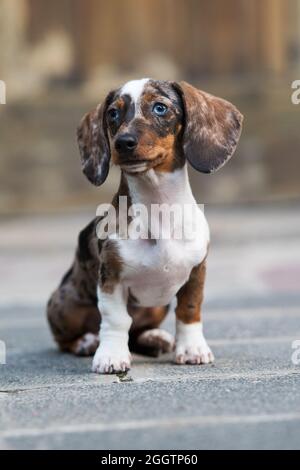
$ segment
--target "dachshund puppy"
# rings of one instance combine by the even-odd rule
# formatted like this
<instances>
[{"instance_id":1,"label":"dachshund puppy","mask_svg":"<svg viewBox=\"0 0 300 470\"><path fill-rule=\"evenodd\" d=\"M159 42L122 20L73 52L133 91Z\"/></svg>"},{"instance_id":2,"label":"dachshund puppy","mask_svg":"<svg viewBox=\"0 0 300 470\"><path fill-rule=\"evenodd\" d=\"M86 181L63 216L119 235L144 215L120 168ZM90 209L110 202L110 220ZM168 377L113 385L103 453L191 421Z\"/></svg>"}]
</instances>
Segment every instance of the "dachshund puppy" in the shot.
<instances>
[{"instance_id":1,"label":"dachshund puppy","mask_svg":"<svg viewBox=\"0 0 300 470\"><path fill-rule=\"evenodd\" d=\"M116 214L123 217L120 199L126 197L130 205L144 205L153 223L148 231L149 236L121 236L116 225L115 233L108 233L106 237L99 237L97 231L102 218L97 216L79 235L75 261L48 302L48 319L55 339L61 349L79 355L94 355L92 371L99 373L113 373L129 370L131 361L130 351L156 356L160 353L175 350L175 363L180 364L207 364L215 359L203 335L201 313L209 237L209 229L205 218L192 195L187 172L187 161L199 172L211 173L222 167L233 155L241 133L242 115L231 103L201 91L184 82L179 83L143 79L128 82L122 88L110 92L102 104L84 117L78 129L78 140L83 172L92 183L98 186L104 183L109 171L110 161L120 167L121 175L119 189L112 202ZM193 209L174 225L175 230L180 225L196 227L191 236L176 237L172 230L167 237L159 237L156 230L161 215L151 212L154 205L174 206L179 207L187 206ZM174 299L176 303L176 339L159 327ZM125 214L129 224L137 215L132 211L130 216Z\"/></svg>"}]
</instances>

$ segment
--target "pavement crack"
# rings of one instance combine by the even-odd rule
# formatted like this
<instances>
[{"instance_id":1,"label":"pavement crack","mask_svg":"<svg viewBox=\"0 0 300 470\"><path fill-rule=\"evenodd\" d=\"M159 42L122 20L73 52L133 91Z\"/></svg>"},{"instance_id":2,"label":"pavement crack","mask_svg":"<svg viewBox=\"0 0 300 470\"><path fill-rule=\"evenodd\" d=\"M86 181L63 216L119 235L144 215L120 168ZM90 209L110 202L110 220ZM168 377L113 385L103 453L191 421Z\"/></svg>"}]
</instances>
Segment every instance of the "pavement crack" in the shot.
<instances>
[{"instance_id":1,"label":"pavement crack","mask_svg":"<svg viewBox=\"0 0 300 470\"><path fill-rule=\"evenodd\" d=\"M41 389L49 388L49 386L45 386L41 387L35 387L27 388L9 389L0 389L0 394L16 394L24 392L33 391Z\"/></svg>"}]
</instances>

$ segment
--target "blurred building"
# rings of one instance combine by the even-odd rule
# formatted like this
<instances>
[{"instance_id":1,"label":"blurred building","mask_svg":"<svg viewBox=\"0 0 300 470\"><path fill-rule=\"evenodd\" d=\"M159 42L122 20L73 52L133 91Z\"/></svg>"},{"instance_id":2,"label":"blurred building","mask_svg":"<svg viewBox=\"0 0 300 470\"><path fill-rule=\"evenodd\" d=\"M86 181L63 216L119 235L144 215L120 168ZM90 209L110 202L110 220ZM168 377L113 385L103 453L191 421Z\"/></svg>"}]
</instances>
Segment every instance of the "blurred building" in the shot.
<instances>
[{"instance_id":1,"label":"blurred building","mask_svg":"<svg viewBox=\"0 0 300 470\"><path fill-rule=\"evenodd\" d=\"M97 103L110 88L120 85L127 79L148 76L170 79L185 79L200 87L234 101L245 115L245 129L237 157L217 175L210 177L192 174L195 191L203 202L237 202L298 197L300 192L297 174L300 168L298 157L300 141L298 127L300 108L291 104L291 82L300 77L300 0L292 0L117 0L0 0L0 80L5 80L7 87L7 104L0 107L0 212L62 209L97 203L100 197L107 197L112 190L109 184L101 190L92 189L81 174L75 138L75 128L82 114ZM115 172L110 182L114 183L117 177Z\"/></svg>"}]
</instances>

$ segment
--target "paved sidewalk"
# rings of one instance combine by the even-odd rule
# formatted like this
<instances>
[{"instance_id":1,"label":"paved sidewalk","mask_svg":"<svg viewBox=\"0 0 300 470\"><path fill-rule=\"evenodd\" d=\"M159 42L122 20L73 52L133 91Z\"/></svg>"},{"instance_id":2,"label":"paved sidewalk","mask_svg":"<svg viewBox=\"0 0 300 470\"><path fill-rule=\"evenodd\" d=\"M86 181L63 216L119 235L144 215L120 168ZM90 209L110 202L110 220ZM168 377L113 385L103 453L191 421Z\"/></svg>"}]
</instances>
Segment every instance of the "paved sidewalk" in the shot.
<instances>
[{"instance_id":1,"label":"paved sidewalk","mask_svg":"<svg viewBox=\"0 0 300 470\"><path fill-rule=\"evenodd\" d=\"M300 366L292 363L293 342L300 339L300 218L298 206L206 209L211 228L212 241L209 259L204 320L206 335L217 359L214 366L174 366L170 355L156 360L135 356L129 381L121 381L117 376L96 376L90 372L91 359L79 359L57 352L48 330L44 312L48 295L70 263L78 230L94 215L89 214L2 220L0 227L0 340L5 341L7 350L7 365L0 365L0 449L39 449L175 449L300 448ZM164 327L174 332L174 319L170 315Z\"/></svg>"}]
</instances>

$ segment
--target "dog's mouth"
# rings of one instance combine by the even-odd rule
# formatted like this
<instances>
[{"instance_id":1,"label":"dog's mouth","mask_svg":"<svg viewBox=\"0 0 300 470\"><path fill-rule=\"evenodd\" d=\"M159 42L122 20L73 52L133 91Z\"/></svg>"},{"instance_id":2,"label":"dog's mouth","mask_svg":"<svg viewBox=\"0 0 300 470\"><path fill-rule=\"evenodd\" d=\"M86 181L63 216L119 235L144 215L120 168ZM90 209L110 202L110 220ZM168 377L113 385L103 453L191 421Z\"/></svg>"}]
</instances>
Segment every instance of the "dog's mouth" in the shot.
<instances>
[{"instance_id":1,"label":"dog's mouth","mask_svg":"<svg viewBox=\"0 0 300 470\"><path fill-rule=\"evenodd\" d=\"M139 160L135 159L131 159L123 160L123 161L119 163L120 168L124 171L128 173L142 173L150 170L151 169L156 167L161 164L165 157L161 154L156 157L151 159L141 159Z\"/></svg>"}]
</instances>

